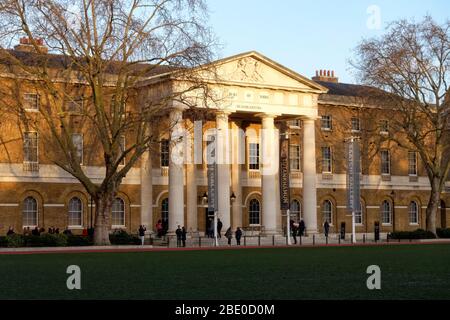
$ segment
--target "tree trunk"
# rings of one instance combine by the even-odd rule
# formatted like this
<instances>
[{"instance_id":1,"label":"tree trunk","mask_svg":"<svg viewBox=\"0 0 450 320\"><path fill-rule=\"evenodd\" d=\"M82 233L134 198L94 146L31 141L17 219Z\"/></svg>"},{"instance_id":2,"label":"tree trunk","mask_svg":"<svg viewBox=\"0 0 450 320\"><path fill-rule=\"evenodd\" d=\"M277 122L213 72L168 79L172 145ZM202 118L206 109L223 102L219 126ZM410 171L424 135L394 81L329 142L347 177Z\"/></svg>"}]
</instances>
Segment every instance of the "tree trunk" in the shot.
<instances>
[{"instance_id":1,"label":"tree trunk","mask_svg":"<svg viewBox=\"0 0 450 320\"><path fill-rule=\"evenodd\" d=\"M95 199L96 211L95 209L96 217L95 215L94 238L94 245L103 246L110 245L109 234L111 228L110 223L110 217L113 199L113 194L105 193L99 196Z\"/></svg>"},{"instance_id":2,"label":"tree trunk","mask_svg":"<svg viewBox=\"0 0 450 320\"><path fill-rule=\"evenodd\" d=\"M434 177L431 184L431 192L428 204L426 211L426 230L432 232L436 235L436 217L440 203L440 197L441 191L439 178L438 177Z\"/></svg>"}]
</instances>

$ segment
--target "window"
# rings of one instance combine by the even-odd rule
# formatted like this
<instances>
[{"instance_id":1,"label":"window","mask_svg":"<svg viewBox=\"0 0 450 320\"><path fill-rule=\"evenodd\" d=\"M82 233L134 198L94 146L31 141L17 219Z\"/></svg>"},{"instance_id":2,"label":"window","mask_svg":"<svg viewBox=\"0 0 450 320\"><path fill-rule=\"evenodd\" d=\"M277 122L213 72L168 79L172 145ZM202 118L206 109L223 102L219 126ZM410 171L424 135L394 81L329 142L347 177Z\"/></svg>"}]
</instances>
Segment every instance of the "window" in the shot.
<instances>
[{"instance_id":1,"label":"window","mask_svg":"<svg viewBox=\"0 0 450 320\"><path fill-rule=\"evenodd\" d=\"M416 176L417 174L417 152L411 151L409 151L408 154L408 174L411 176Z\"/></svg>"},{"instance_id":2,"label":"window","mask_svg":"<svg viewBox=\"0 0 450 320\"><path fill-rule=\"evenodd\" d=\"M24 162L29 163L38 163L38 133L36 132L25 132L24 135Z\"/></svg>"},{"instance_id":3,"label":"window","mask_svg":"<svg viewBox=\"0 0 450 320\"><path fill-rule=\"evenodd\" d=\"M249 169L252 170L259 170L259 143L249 143Z\"/></svg>"},{"instance_id":4,"label":"window","mask_svg":"<svg viewBox=\"0 0 450 320\"><path fill-rule=\"evenodd\" d=\"M24 96L24 108L25 110L29 110L38 111L39 109L39 95L37 94L29 93L25 93Z\"/></svg>"},{"instance_id":5,"label":"window","mask_svg":"<svg viewBox=\"0 0 450 320\"><path fill-rule=\"evenodd\" d=\"M332 160L331 147L327 146L328 147L322 147L322 172L325 173L331 173L332 171Z\"/></svg>"},{"instance_id":6,"label":"window","mask_svg":"<svg viewBox=\"0 0 450 320\"><path fill-rule=\"evenodd\" d=\"M291 219L294 218L299 221L301 218L301 206L299 201L297 200L293 200L291 203L290 209L290 213Z\"/></svg>"},{"instance_id":7,"label":"window","mask_svg":"<svg viewBox=\"0 0 450 320\"><path fill-rule=\"evenodd\" d=\"M121 136L120 137L119 144L121 153L120 156L121 156L125 153L126 143L125 136L123 135ZM126 161L126 157L124 156L121 161L120 164L121 165L125 165Z\"/></svg>"},{"instance_id":8,"label":"window","mask_svg":"<svg viewBox=\"0 0 450 320\"><path fill-rule=\"evenodd\" d=\"M39 224L37 223L38 219L38 208L36 199L32 197L27 197L24 201L23 206L23 210L22 214L23 224L24 227L35 227Z\"/></svg>"},{"instance_id":9,"label":"window","mask_svg":"<svg viewBox=\"0 0 450 320\"><path fill-rule=\"evenodd\" d=\"M168 198L166 198L162 200L161 205L161 216L162 222L167 224L169 220L169 202Z\"/></svg>"},{"instance_id":10,"label":"window","mask_svg":"<svg viewBox=\"0 0 450 320\"><path fill-rule=\"evenodd\" d=\"M112 213L111 218L113 227L114 226L125 226L125 207L124 202L121 198L117 198L113 200L112 209Z\"/></svg>"},{"instance_id":11,"label":"window","mask_svg":"<svg viewBox=\"0 0 450 320\"><path fill-rule=\"evenodd\" d=\"M300 169L300 146L298 145L290 145L290 151L289 155L290 159L289 158L290 165L290 169L295 171L299 171Z\"/></svg>"},{"instance_id":12,"label":"window","mask_svg":"<svg viewBox=\"0 0 450 320\"><path fill-rule=\"evenodd\" d=\"M384 175L390 175L390 154L389 150L382 150L381 153L381 174Z\"/></svg>"},{"instance_id":13,"label":"window","mask_svg":"<svg viewBox=\"0 0 450 320\"><path fill-rule=\"evenodd\" d=\"M74 99L67 102L66 106L66 110L67 112L76 113L82 113L83 111L83 98L76 98L78 99Z\"/></svg>"},{"instance_id":14,"label":"window","mask_svg":"<svg viewBox=\"0 0 450 320\"><path fill-rule=\"evenodd\" d=\"M355 224L357 224L362 225L363 223L363 204L364 203L360 202L360 209L359 211L355 211Z\"/></svg>"},{"instance_id":15,"label":"window","mask_svg":"<svg viewBox=\"0 0 450 320\"><path fill-rule=\"evenodd\" d=\"M381 214L382 224L391 224L392 213L392 209L390 201L384 200L381 207Z\"/></svg>"},{"instance_id":16,"label":"window","mask_svg":"<svg viewBox=\"0 0 450 320\"><path fill-rule=\"evenodd\" d=\"M75 197L69 201L68 221L68 225L71 226L81 227L82 225L82 219L83 207L82 202L79 198Z\"/></svg>"},{"instance_id":17,"label":"window","mask_svg":"<svg viewBox=\"0 0 450 320\"><path fill-rule=\"evenodd\" d=\"M169 140L167 139L165 139L161 141L160 146L160 153L161 163L161 167L168 167L169 165Z\"/></svg>"},{"instance_id":18,"label":"window","mask_svg":"<svg viewBox=\"0 0 450 320\"><path fill-rule=\"evenodd\" d=\"M249 208L249 224L252 225L259 225L260 223L260 204L258 200L257 199L253 199L250 201Z\"/></svg>"},{"instance_id":19,"label":"window","mask_svg":"<svg viewBox=\"0 0 450 320\"><path fill-rule=\"evenodd\" d=\"M419 219L418 214L418 206L417 202L413 201L412 200L409 206L409 222L411 225L415 225L418 224Z\"/></svg>"},{"instance_id":20,"label":"window","mask_svg":"<svg viewBox=\"0 0 450 320\"><path fill-rule=\"evenodd\" d=\"M330 224L332 224L332 202L329 200L325 200L323 203L322 209L322 213L324 221L324 222L326 221Z\"/></svg>"},{"instance_id":21,"label":"window","mask_svg":"<svg viewBox=\"0 0 450 320\"><path fill-rule=\"evenodd\" d=\"M297 119L298 120L289 120L287 123L289 127L292 127L298 129L296 128L301 128L301 120Z\"/></svg>"},{"instance_id":22,"label":"window","mask_svg":"<svg viewBox=\"0 0 450 320\"><path fill-rule=\"evenodd\" d=\"M380 122L380 134L388 134L389 132L389 124L388 120L383 120L381 121Z\"/></svg>"},{"instance_id":23,"label":"window","mask_svg":"<svg viewBox=\"0 0 450 320\"><path fill-rule=\"evenodd\" d=\"M332 116L330 115L323 115L321 118L321 129L324 130L332 130Z\"/></svg>"},{"instance_id":24,"label":"window","mask_svg":"<svg viewBox=\"0 0 450 320\"><path fill-rule=\"evenodd\" d=\"M83 135L81 134L72 134L72 142L74 146L75 150L75 156L78 160L81 166L83 163Z\"/></svg>"},{"instance_id":25,"label":"window","mask_svg":"<svg viewBox=\"0 0 450 320\"><path fill-rule=\"evenodd\" d=\"M360 130L360 119L356 117L352 117L351 120L351 128L352 132L359 132Z\"/></svg>"}]
</instances>

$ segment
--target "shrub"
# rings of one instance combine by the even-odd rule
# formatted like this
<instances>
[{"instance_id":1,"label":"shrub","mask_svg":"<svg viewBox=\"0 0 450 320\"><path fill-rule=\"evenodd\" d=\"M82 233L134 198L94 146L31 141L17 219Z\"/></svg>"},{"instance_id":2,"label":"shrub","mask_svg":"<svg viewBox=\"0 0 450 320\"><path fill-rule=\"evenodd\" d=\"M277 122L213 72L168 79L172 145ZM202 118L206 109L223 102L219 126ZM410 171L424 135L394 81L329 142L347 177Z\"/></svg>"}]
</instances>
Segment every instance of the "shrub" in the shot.
<instances>
[{"instance_id":1,"label":"shrub","mask_svg":"<svg viewBox=\"0 0 450 320\"><path fill-rule=\"evenodd\" d=\"M446 228L444 229L438 228L437 230L437 234L439 238L450 238L450 228Z\"/></svg>"},{"instance_id":2,"label":"shrub","mask_svg":"<svg viewBox=\"0 0 450 320\"><path fill-rule=\"evenodd\" d=\"M110 233L109 237L111 244L116 245L139 245L140 243L140 239L136 236L127 233L126 231L122 230L115 230L111 235Z\"/></svg>"},{"instance_id":3,"label":"shrub","mask_svg":"<svg viewBox=\"0 0 450 320\"><path fill-rule=\"evenodd\" d=\"M1 236L0 239L0 247L7 247L8 245L8 240L6 236Z\"/></svg>"},{"instance_id":4,"label":"shrub","mask_svg":"<svg viewBox=\"0 0 450 320\"><path fill-rule=\"evenodd\" d=\"M25 246L30 247L58 247L67 246L67 236L63 234L52 234L44 233L39 236L35 236L31 235L31 236L24 237L25 242Z\"/></svg>"},{"instance_id":5,"label":"shrub","mask_svg":"<svg viewBox=\"0 0 450 320\"><path fill-rule=\"evenodd\" d=\"M17 234L13 234L11 235L6 237L7 239L7 246L10 247L23 247L25 243L24 238L22 235Z\"/></svg>"},{"instance_id":6,"label":"shrub","mask_svg":"<svg viewBox=\"0 0 450 320\"><path fill-rule=\"evenodd\" d=\"M93 245L93 242L91 237L87 236L76 235L72 235L68 237L67 241L67 245L70 246L88 246Z\"/></svg>"},{"instance_id":7,"label":"shrub","mask_svg":"<svg viewBox=\"0 0 450 320\"><path fill-rule=\"evenodd\" d=\"M392 239L433 239L437 237L432 233L433 232L422 230L424 229L418 229L414 231L402 231L394 232L390 233L389 237Z\"/></svg>"}]
</instances>

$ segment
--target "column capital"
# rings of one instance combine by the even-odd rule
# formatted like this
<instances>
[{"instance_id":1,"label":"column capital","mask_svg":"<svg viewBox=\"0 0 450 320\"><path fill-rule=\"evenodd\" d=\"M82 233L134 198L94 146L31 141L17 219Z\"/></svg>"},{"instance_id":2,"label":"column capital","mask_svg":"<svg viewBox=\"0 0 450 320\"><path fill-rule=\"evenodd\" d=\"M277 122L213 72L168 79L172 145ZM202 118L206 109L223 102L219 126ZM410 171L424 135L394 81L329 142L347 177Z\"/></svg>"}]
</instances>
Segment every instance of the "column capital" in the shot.
<instances>
[{"instance_id":1,"label":"column capital","mask_svg":"<svg viewBox=\"0 0 450 320\"><path fill-rule=\"evenodd\" d=\"M220 110L217 110L215 114L216 114L216 117L225 118L225 117L228 118L230 114L234 113L233 112L229 110L224 110L218 109Z\"/></svg>"}]
</instances>

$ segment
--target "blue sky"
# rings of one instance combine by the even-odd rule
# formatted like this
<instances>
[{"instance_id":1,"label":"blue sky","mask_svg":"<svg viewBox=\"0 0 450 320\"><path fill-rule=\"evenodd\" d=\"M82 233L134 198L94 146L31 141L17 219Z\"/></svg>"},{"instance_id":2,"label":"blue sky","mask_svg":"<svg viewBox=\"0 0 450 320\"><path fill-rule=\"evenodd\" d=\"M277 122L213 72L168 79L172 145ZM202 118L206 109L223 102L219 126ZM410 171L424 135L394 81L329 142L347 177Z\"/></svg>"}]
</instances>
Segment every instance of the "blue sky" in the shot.
<instances>
[{"instance_id":1,"label":"blue sky","mask_svg":"<svg viewBox=\"0 0 450 320\"><path fill-rule=\"evenodd\" d=\"M218 54L224 57L247 51L255 50L307 77L312 77L317 69L335 70L341 82L355 83L356 80L348 62L356 45L364 38L378 36L382 34L388 22L402 18L414 18L419 21L427 13L441 23L450 18L450 0L388 0L384 1L370 0L314 0L207 0L210 12L210 24L223 47ZM381 28L377 28L376 21L380 21Z\"/></svg>"}]
</instances>

